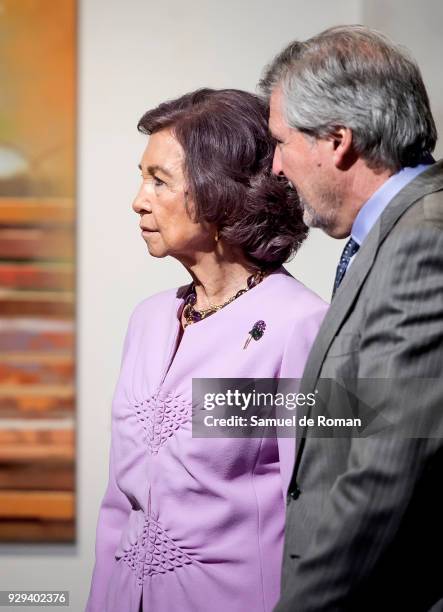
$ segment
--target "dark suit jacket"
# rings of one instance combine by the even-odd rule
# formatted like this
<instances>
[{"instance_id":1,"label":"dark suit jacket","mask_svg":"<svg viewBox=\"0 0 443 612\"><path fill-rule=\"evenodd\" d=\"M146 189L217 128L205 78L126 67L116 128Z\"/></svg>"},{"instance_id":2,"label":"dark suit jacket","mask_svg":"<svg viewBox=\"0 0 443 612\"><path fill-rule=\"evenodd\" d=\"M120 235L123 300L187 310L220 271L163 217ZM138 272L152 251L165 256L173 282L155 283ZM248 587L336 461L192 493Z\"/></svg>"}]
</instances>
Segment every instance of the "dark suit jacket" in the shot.
<instances>
[{"instance_id":1,"label":"dark suit jacket","mask_svg":"<svg viewBox=\"0 0 443 612\"><path fill-rule=\"evenodd\" d=\"M287 516L281 598L275 612L371 611L414 612L443 610L443 180L443 164L441 160L413 180L391 201L361 247L338 290L312 349L306 366L301 390L306 393L314 390L319 378L348 379L403 379L405 388L416 378L434 378L423 385L419 398L405 392L400 402L396 396L382 399L376 407L393 425L388 435L321 439L306 431L299 441L294 470L287 498ZM432 424L432 433L419 438L401 435L402 427L411 414L418 422Z\"/></svg>"}]
</instances>

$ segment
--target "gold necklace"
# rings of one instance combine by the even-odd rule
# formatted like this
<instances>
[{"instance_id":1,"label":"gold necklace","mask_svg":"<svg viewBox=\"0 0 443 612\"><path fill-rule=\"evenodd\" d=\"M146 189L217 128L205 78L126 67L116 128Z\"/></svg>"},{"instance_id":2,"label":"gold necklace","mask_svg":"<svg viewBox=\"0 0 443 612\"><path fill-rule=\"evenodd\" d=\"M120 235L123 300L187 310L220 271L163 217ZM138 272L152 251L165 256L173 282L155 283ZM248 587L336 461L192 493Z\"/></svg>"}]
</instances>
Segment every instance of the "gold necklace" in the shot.
<instances>
[{"instance_id":1,"label":"gold necklace","mask_svg":"<svg viewBox=\"0 0 443 612\"><path fill-rule=\"evenodd\" d=\"M185 299L185 304L183 314L185 321L184 328L191 324L196 323L213 314L234 301L236 299L261 282L266 274L262 271L260 271L248 277L247 282L247 287L239 290L231 297L221 304L217 305L211 305L207 308L203 309L196 309L195 304L197 300L196 292L194 283L191 284L189 291Z\"/></svg>"}]
</instances>

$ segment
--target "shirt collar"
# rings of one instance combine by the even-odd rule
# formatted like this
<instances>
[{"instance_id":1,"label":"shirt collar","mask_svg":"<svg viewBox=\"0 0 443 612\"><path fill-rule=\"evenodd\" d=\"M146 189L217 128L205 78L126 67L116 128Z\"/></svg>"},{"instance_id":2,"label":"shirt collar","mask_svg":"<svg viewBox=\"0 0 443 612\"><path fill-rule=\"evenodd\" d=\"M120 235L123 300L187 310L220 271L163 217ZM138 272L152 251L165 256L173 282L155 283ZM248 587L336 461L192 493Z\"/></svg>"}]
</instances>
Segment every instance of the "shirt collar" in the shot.
<instances>
[{"instance_id":1,"label":"shirt collar","mask_svg":"<svg viewBox=\"0 0 443 612\"><path fill-rule=\"evenodd\" d=\"M433 160L427 163L423 163L413 167L405 167L395 174L390 177L367 201L360 210L352 226L351 236L360 246L384 210L393 198L410 182L431 165L435 161Z\"/></svg>"}]
</instances>

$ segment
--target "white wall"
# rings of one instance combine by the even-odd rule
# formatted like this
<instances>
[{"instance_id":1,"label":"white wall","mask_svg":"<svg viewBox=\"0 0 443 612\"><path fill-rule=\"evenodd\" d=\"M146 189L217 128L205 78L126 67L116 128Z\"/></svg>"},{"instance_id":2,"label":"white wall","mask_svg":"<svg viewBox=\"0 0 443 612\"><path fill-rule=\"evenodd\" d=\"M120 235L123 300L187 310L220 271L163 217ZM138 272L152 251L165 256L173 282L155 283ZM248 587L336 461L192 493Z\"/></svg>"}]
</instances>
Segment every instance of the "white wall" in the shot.
<instances>
[{"instance_id":1,"label":"white wall","mask_svg":"<svg viewBox=\"0 0 443 612\"><path fill-rule=\"evenodd\" d=\"M429 94L433 113L439 134L443 134L443 95L442 62L443 40L442 36L443 18L443 2L439 0L427 0L423 2L415 0L366 0L362 6L362 19L365 24L378 29L394 39L398 43L408 48L419 65ZM435 155L439 159L443 154L443 139L437 144Z\"/></svg>"},{"instance_id":2,"label":"white wall","mask_svg":"<svg viewBox=\"0 0 443 612\"><path fill-rule=\"evenodd\" d=\"M365 9L367 3L355 0L280 0L272 4L263 0L192 0L186 3L176 0L161 2L150 0L83 0L80 7L78 189L78 445L78 540L75 546L43 547L3 546L0 576L0 589L70 589L72 610L81 612L87 595L93 562L93 549L98 506L106 484L109 441L110 405L120 361L121 344L129 314L135 304L145 296L186 281L186 272L174 261L151 259L139 234L138 219L130 208L139 180L137 164L146 139L135 131L137 120L145 110L164 100L200 86L235 87L254 90L263 65L291 39L307 37L333 24L368 21L383 29L386 0L377 2L377 11ZM419 6L420 17L404 15L398 31L396 17L405 3L412 12L414 3L401 1L392 7L389 24L398 39L411 38L411 32L420 29L420 43L413 37L411 48L421 62L426 80L437 99L442 99L438 67L442 46L432 21L438 3ZM328 297L342 244L314 231L289 269L324 297ZM427 40L427 27L433 32L430 46Z\"/></svg>"}]
</instances>

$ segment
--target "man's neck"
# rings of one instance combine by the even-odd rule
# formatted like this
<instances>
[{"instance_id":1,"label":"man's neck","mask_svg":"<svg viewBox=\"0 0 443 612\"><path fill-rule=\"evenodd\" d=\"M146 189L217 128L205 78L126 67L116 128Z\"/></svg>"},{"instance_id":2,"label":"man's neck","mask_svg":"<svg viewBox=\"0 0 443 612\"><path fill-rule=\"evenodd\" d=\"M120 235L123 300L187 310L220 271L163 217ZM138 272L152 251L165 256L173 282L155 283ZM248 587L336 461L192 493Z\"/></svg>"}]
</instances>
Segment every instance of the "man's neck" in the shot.
<instances>
[{"instance_id":1,"label":"man's neck","mask_svg":"<svg viewBox=\"0 0 443 612\"><path fill-rule=\"evenodd\" d=\"M395 172L387 169L381 170L374 170L368 167L364 161L359 159L353 166L345 182L342 194L342 208L343 214L340 220L341 222L334 235L337 238L343 238L349 236L353 224L359 212L364 205L371 197Z\"/></svg>"}]
</instances>

